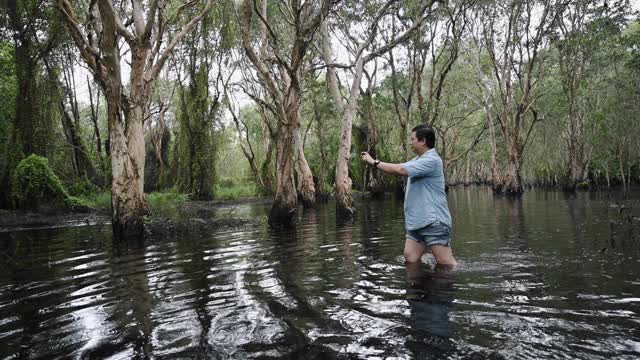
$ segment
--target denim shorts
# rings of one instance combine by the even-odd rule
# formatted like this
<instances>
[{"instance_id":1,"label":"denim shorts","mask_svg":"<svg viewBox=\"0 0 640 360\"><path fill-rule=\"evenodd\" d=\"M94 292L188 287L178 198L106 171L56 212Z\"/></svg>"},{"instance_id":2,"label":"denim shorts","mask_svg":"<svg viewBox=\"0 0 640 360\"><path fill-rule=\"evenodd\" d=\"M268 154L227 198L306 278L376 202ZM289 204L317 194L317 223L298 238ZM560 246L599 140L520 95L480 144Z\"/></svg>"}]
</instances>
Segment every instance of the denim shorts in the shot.
<instances>
[{"instance_id":1,"label":"denim shorts","mask_svg":"<svg viewBox=\"0 0 640 360\"><path fill-rule=\"evenodd\" d=\"M406 230L406 236L411 239L425 246L440 245L449 246L451 241L451 235L450 237L451 229L445 224L437 221L422 228L414 230Z\"/></svg>"}]
</instances>

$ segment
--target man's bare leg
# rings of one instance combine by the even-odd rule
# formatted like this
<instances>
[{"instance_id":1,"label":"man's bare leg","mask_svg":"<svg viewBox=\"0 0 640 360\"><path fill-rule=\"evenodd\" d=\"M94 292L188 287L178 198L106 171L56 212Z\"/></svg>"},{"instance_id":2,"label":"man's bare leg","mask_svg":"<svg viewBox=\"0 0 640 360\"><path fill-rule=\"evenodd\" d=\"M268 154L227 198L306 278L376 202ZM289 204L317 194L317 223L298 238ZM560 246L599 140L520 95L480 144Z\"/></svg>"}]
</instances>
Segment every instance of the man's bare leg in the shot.
<instances>
[{"instance_id":1,"label":"man's bare leg","mask_svg":"<svg viewBox=\"0 0 640 360\"><path fill-rule=\"evenodd\" d=\"M452 268L456 266L457 262L453 256L452 251L450 246L442 245L431 245L431 251L436 260L437 264L444 267L448 268Z\"/></svg>"},{"instance_id":2,"label":"man's bare leg","mask_svg":"<svg viewBox=\"0 0 640 360\"><path fill-rule=\"evenodd\" d=\"M419 262L422 256L426 250L426 246L421 244L416 241L406 237L404 251L404 258L407 263L412 263Z\"/></svg>"}]
</instances>

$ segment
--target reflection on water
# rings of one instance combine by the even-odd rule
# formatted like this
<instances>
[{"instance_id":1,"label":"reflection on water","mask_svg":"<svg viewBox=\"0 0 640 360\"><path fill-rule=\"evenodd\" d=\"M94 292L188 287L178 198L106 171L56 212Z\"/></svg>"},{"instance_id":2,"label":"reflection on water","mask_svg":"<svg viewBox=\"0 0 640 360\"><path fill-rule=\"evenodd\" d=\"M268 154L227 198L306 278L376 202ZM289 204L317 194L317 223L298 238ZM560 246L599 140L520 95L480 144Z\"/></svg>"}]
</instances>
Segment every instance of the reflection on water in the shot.
<instances>
[{"instance_id":1,"label":"reflection on water","mask_svg":"<svg viewBox=\"0 0 640 360\"><path fill-rule=\"evenodd\" d=\"M441 358L450 350L452 345L449 341L450 333L449 328L450 308L454 301L455 289L455 272L444 269L433 269L421 263L405 264L407 275L407 284L406 297L410 310L409 322L413 330L413 339L407 340L407 347L419 358Z\"/></svg>"},{"instance_id":2,"label":"reflection on water","mask_svg":"<svg viewBox=\"0 0 640 360\"><path fill-rule=\"evenodd\" d=\"M636 358L640 356L640 192L626 199L615 193L581 193L570 196L554 192L529 192L519 201L495 197L486 189L452 189L448 196L454 221L452 246L461 267L452 272L435 269L431 255L423 256L423 264L405 266L402 255L404 241L402 203L392 198L358 203L358 217L353 224L335 224L335 203L302 212L298 229L279 232L260 227L232 231L218 230L192 237L150 239L146 245L113 250L108 225L0 232L0 359L103 358L123 359L138 358L306 358L397 358L406 359L485 358L497 359L582 358L587 359ZM199 217L216 216L215 211L245 216L264 212L262 203L211 209Z\"/></svg>"}]
</instances>

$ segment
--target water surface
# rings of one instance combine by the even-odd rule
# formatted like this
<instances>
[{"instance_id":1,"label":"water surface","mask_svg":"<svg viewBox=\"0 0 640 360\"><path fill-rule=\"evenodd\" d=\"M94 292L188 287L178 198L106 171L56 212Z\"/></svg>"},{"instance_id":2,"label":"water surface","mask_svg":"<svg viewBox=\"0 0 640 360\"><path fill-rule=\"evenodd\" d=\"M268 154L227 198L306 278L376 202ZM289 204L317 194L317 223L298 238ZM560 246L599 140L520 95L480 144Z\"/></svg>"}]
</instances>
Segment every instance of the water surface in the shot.
<instances>
[{"instance_id":1,"label":"water surface","mask_svg":"<svg viewBox=\"0 0 640 360\"><path fill-rule=\"evenodd\" d=\"M640 193L580 193L571 197L558 192L532 191L519 201L495 198L485 189L452 189L449 198L454 223L452 244L460 266L455 272L434 271L432 257L426 255L421 266L405 267L402 256L403 221L402 202L389 197L381 201L360 201L354 224L336 225L334 202L300 214L300 225L294 231L276 232L260 225L149 240L146 246L113 251L109 225L96 225L0 232L0 359L108 358L115 359L146 358L168 359L285 358L438 359L442 358L535 359L546 358L615 359L640 358ZM218 207L206 216L250 217L263 215L268 205L257 203Z\"/></svg>"}]
</instances>

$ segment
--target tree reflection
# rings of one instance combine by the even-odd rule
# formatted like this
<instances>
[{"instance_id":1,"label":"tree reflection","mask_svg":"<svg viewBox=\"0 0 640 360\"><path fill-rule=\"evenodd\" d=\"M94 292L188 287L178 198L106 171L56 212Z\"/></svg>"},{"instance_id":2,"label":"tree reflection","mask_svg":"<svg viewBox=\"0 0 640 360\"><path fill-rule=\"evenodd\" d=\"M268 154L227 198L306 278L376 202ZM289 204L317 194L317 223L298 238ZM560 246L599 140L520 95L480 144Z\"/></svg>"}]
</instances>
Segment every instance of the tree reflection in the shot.
<instances>
[{"instance_id":1,"label":"tree reflection","mask_svg":"<svg viewBox=\"0 0 640 360\"><path fill-rule=\"evenodd\" d=\"M501 234L508 234L509 238L505 239L517 247L520 252L528 250L529 244L527 225L525 217L525 212L523 208L523 202L521 198L504 198L502 202L503 207L501 216L496 216Z\"/></svg>"},{"instance_id":2,"label":"tree reflection","mask_svg":"<svg viewBox=\"0 0 640 360\"><path fill-rule=\"evenodd\" d=\"M117 324L117 331L121 333L120 341L123 346L133 345L133 356L139 358L149 357L153 353L151 338L154 326L151 315L152 310L156 300L150 292L147 266L146 261L146 252L144 244L114 244L114 256L111 261L112 267L112 280L115 302L112 312L111 321Z\"/></svg>"}]
</instances>

